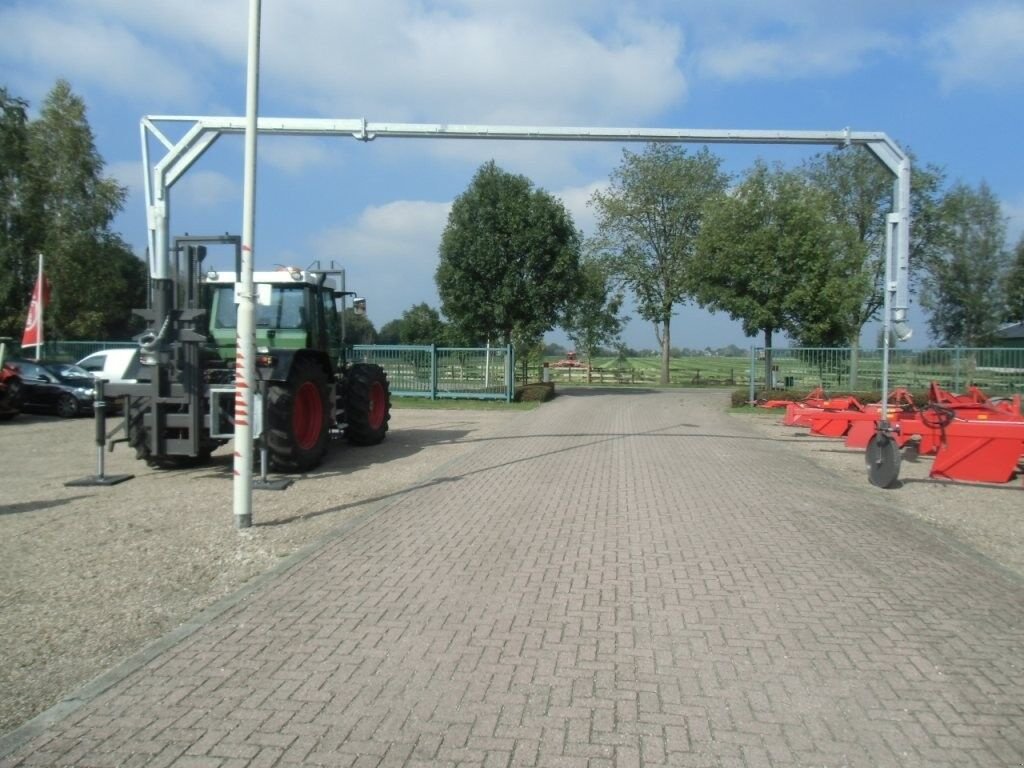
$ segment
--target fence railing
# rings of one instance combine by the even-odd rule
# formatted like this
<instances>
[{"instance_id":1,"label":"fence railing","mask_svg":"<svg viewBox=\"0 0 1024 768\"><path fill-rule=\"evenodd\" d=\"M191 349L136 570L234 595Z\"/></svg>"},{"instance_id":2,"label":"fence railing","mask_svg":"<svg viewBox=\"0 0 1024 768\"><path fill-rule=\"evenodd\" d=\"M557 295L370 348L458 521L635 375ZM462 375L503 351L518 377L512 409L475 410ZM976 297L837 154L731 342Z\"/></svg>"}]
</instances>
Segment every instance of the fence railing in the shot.
<instances>
[{"instance_id":1,"label":"fence railing","mask_svg":"<svg viewBox=\"0 0 1024 768\"><path fill-rule=\"evenodd\" d=\"M905 387L912 390L926 388L933 380L946 389L961 391L969 385L976 385L987 393L1002 395L1024 392L1024 348L940 348L913 350L897 349L890 350L889 387ZM772 348L770 380L766 379L766 350L760 346L752 349L749 375L753 388L811 389L821 385L827 392L880 390L882 374L882 349L820 348Z\"/></svg>"},{"instance_id":2,"label":"fence railing","mask_svg":"<svg viewBox=\"0 0 1024 768\"><path fill-rule=\"evenodd\" d=\"M454 348L413 345L359 345L352 347L352 361L376 363L386 370L392 394L411 397L491 399L512 402L515 394L514 371L514 353L511 347L473 348Z\"/></svg>"}]
</instances>

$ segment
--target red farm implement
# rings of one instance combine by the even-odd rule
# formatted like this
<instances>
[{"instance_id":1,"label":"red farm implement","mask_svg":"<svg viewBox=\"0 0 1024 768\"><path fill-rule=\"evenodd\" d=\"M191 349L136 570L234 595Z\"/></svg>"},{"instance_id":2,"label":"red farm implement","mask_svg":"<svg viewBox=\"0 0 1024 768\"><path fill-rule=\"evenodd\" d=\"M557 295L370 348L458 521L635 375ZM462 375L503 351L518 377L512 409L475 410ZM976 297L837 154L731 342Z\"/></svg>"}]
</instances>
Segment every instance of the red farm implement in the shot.
<instances>
[{"instance_id":1,"label":"red farm implement","mask_svg":"<svg viewBox=\"0 0 1024 768\"><path fill-rule=\"evenodd\" d=\"M974 386L964 395L951 394L933 383L929 390L929 404L918 408L907 390L895 390L889 398L883 426L881 404L862 405L853 398L834 398L815 406L794 404L788 409L783 424L808 426L812 434L827 437L844 438L847 447L867 450L869 457L883 448L890 453L902 448L908 459L924 456L934 456L930 476L958 481L1004 483L1011 481L1018 472L1024 455L1024 418L1020 395L1004 400L992 400ZM898 473L898 458L892 458L891 481L876 483L888 487ZM884 425L888 437L880 440Z\"/></svg>"}]
</instances>

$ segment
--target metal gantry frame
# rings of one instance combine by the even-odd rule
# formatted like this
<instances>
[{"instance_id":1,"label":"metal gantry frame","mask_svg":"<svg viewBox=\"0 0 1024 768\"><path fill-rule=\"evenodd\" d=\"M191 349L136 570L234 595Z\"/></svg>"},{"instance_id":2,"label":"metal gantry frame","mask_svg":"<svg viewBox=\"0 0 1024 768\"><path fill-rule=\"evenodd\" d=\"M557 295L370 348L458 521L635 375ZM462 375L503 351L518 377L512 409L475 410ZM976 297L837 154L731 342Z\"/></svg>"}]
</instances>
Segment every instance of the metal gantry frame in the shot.
<instances>
[{"instance_id":1,"label":"metal gantry frame","mask_svg":"<svg viewBox=\"0 0 1024 768\"><path fill-rule=\"evenodd\" d=\"M893 208L887 219L884 281L882 403L888 398L890 336L892 332L903 338L910 334L907 324L908 307L911 162L906 153L884 133L845 130L820 131L567 127L371 122L361 118L331 119L259 117L255 124L257 133L304 136L341 136L365 142L379 138L454 139L641 143L766 144L845 146L864 145L894 176ZM143 117L140 127L145 183L150 272L154 279L167 279L169 271L170 215L170 189L222 134L245 134L247 117L154 115ZM161 124L188 125L183 136L175 142L160 128ZM162 158L151 164L150 137L166 149ZM881 408L881 430L888 430L888 408Z\"/></svg>"}]
</instances>

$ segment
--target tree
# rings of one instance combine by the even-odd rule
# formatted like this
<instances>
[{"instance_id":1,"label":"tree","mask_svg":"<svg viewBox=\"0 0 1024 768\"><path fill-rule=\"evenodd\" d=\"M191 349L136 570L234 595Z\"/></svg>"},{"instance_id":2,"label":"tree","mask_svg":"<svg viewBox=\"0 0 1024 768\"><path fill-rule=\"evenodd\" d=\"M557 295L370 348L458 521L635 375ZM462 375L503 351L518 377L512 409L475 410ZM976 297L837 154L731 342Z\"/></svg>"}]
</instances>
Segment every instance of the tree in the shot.
<instances>
[{"instance_id":1,"label":"tree","mask_svg":"<svg viewBox=\"0 0 1024 768\"><path fill-rule=\"evenodd\" d=\"M527 177L507 173L490 160L479 169L467 189L453 203L442 238L436 280L445 316L453 322L455 336L496 340L525 349L533 348L547 330L552 329L578 288L580 238L571 217L562 203L543 190L535 189Z\"/></svg>"},{"instance_id":2,"label":"tree","mask_svg":"<svg viewBox=\"0 0 1024 768\"><path fill-rule=\"evenodd\" d=\"M858 146L816 155L803 168L808 177L827 197L833 219L850 227L856 235L849 245L858 252L850 258L861 258L873 276L872 287L859 305L852 306L848 321L853 335L848 341L852 347L858 347L861 330L866 323L877 318L884 302L884 286L886 218L893 208L894 176L867 148ZM910 258L912 275L929 260L941 235L939 211L940 199L939 191L944 177L943 171L935 166L918 166L915 160L911 181L911 224Z\"/></svg>"},{"instance_id":3,"label":"tree","mask_svg":"<svg viewBox=\"0 0 1024 768\"><path fill-rule=\"evenodd\" d=\"M28 215L24 230L25 242L31 254L44 253L47 275L54 287L47 325L55 336L67 338L105 338L130 332L130 308L145 304L145 267L118 235L110 230L111 221L124 204L126 189L102 175L104 162L96 149L83 101L72 92L69 84L61 79L46 97L39 118L28 126L27 159L21 186Z\"/></svg>"},{"instance_id":4,"label":"tree","mask_svg":"<svg viewBox=\"0 0 1024 768\"><path fill-rule=\"evenodd\" d=\"M25 312L35 276L34 259L29 252L24 236L25 214L22 185L27 160L28 104L24 100L11 96L5 88L0 88L0 336L19 336L25 320Z\"/></svg>"},{"instance_id":5,"label":"tree","mask_svg":"<svg viewBox=\"0 0 1024 768\"><path fill-rule=\"evenodd\" d=\"M1005 240L1005 224L998 199L983 181L976 191L960 182L950 190L942 204L942 216L945 233L944 243L930 262L921 302L931 311L929 324L932 334L944 344L951 346L984 346L990 342L1003 314L1001 291L1008 262Z\"/></svg>"},{"instance_id":6,"label":"tree","mask_svg":"<svg viewBox=\"0 0 1024 768\"><path fill-rule=\"evenodd\" d=\"M376 343L377 334L372 322L365 314L357 314L353 308L349 307L344 310L342 319L344 327L343 344L348 345L367 345Z\"/></svg>"},{"instance_id":7,"label":"tree","mask_svg":"<svg viewBox=\"0 0 1024 768\"><path fill-rule=\"evenodd\" d=\"M377 331L376 338L376 343L386 345L395 345L401 343L401 326L402 322L400 318L396 318L386 323Z\"/></svg>"},{"instance_id":8,"label":"tree","mask_svg":"<svg viewBox=\"0 0 1024 768\"><path fill-rule=\"evenodd\" d=\"M692 298L694 292L693 273L689 268L706 208L723 196L729 179L720 169L721 161L705 148L691 155L674 144L649 144L641 155L624 150L620 166L612 172L608 190L595 192L590 201L597 214L598 232L592 243L593 250L607 260L612 274L634 294L639 316L653 323L661 351L661 384L668 384L671 346L671 321L674 306Z\"/></svg>"},{"instance_id":9,"label":"tree","mask_svg":"<svg viewBox=\"0 0 1024 768\"><path fill-rule=\"evenodd\" d=\"M1024 235L1022 235L1016 246L1013 261L1007 274L1003 288L1005 308L1002 320L1011 323L1024 322Z\"/></svg>"},{"instance_id":10,"label":"tree","mask_svg":"<svg viewBox=\"0 0 1024 768\"><path fill-rule=\"evenodd\" d=\"M719 202L708 214L698 242L698 254L693 263L696 297L701 306L727 312L734 320L740 320L748 337L762 332L766 349L766 381L770 381L772 336L776 331L786 331L805 342L821 344L849 338L848 318L852 307L859 304L870 285L858 259L850 257L849 230L829 220L827 199L800 174L757 162L733 194Z\"/></svg>"},{"instance_id":11,"label":"tree","mask_svg":"<svg viewBox=\"0 0 1024 768\"><path fill-rule=\"evenodd\" d=\"M602 345L613 345L618 342L624 324L628 318L619 315L625 298L620 291L615 291L606 263L592 258L585 261L581 267L580 289L577 298L568 308L562 326L578 351L582 352L589 364ZM588 381L590 372L588 367Z\"/></svg>"},{"instance_id":12,"label":"tree","mask_svg":"<svg viewBox=\"0 0 1024 768\"><path fill-rule=\"evenodd\" d=\"M402 314L400 329L400 341L404 344L436 344L441 342L444 336L445 324L437 310L424 302L415 305Z\"/></svg>"},{"instance_id":13,"label":"tree","mask_svg":"<svg viewBox=\"0 0 1024 768\"><path fill-rule=\"evenodd\" d=\"M860 339L864 325L879 316L884 300L886 216L893 208L894 180L892 173L865 147L842 148L815 156L804 167L805 173L828 197L832 218L850 227L855 236L848 243L850 259L863 261L863 267L871 276L871 286L859 304L850 304L844 323L850 330L850 337L837 342L851 347L850 372L851 387L856 389ZM939 225L939 190L944 177L942 170L934 166L919 166L911 154L914 165L911 180L911 236L909 252L911 286L915 283L920 268L931 259L941 233Z\"/></svg>"}]
</instances>

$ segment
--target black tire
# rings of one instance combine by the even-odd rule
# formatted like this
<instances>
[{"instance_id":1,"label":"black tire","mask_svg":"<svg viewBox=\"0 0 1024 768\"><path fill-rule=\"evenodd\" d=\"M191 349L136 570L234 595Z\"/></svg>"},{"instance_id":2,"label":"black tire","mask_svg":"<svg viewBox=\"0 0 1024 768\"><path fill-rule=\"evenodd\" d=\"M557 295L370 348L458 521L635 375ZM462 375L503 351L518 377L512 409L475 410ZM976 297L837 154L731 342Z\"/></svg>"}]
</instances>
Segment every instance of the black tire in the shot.
<instances>
[{"instance_id":1,"label":"black tire","mask_svg":"<svg viewBox=\"0 0 1024 768\"><path fill-rule=\"evenodd\" d=\"M79 416L79 410L78 401L72 395L64 394L59 397L56 406L57 415L63 418L73 418Z\"/></svg>"},{"instance_id":2,"label":"black tire","mask_svg":"<svg viewBox=\"0 0 1024 768\"><path fill-rule=\"evenodd\" d=\"M354 364L347 371L342 384L342 394L347 425L345 429L345 437L351 444L363 446L376 445L385 439L388 429L391 405L389 384L384 370L379 366L372 364Z\"/></svg>"},{"instance_id":3,"label":"black tire","mask_svg":"<svg viewBox=\"0 0 1024 768\"><path fill-rule=\"evenodd\" d=\"M267 389L267 445L270 462L275 470L285 472L304 472L319 466L327 450L332 418L328 396L328 375L317 360L309 358L297 358L293 364L286 383L273 383Z\"/></svg>"}]
</instances>

